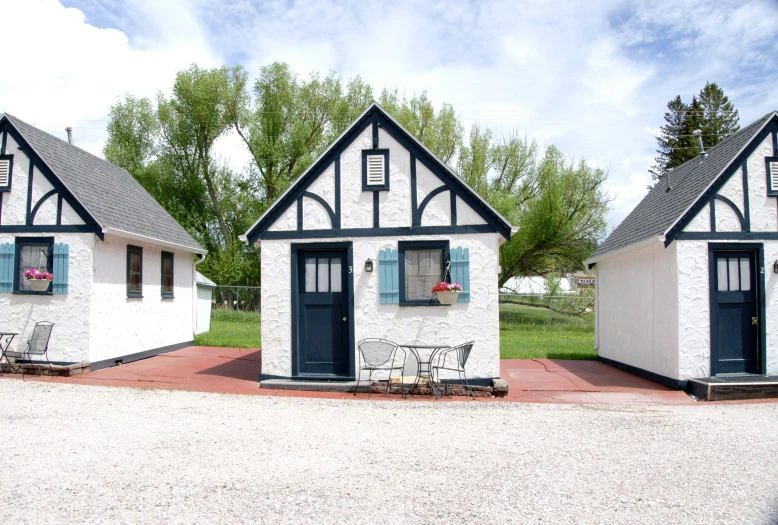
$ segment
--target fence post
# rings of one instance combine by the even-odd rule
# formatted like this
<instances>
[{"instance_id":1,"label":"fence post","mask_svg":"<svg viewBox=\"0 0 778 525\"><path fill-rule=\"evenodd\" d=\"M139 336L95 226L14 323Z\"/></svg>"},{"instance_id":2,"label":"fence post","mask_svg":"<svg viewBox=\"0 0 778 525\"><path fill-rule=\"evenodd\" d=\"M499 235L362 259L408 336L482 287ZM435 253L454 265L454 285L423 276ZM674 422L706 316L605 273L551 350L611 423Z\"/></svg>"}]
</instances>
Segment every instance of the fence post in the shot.
<instances>
[{"instance_id":1,"label":"fence post","mask_svg":"<svg viewBox=\"0 0 778 525\"><path fill-rule=\"evenodd\" d=\"M240 311L239 306L240 306L239 289L238 287L235 288L236 292L236 311Z\"/></svg>"},{"instance_id":2,"label":"fence post","mask_svg":"<svg viewBox=\"0 0 778 525\"><path fill-rule=\"evenodd\" d=\"M549 315L549 327L553 326L552 325L553 307L553 296L550 296Z\"/></svg>"}]
</instances>

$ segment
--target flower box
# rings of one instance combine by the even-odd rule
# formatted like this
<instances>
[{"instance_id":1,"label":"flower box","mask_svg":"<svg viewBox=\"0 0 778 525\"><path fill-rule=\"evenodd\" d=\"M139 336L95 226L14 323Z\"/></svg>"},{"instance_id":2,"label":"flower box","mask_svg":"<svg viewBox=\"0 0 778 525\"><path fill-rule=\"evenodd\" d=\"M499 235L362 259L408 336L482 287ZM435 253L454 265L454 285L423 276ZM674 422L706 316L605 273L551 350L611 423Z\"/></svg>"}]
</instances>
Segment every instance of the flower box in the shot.
<instances>
[{"instance_id":1,"label":"flower box","mask_svg":"<svg viewBox=\"0 0 778 525\"><path fill-rule=\"evenodd\" d=\"M48 289L51 282L47 279L29 279L28 281L32 290L36 292L46 292Z\"/></svg>"}]
</instances>

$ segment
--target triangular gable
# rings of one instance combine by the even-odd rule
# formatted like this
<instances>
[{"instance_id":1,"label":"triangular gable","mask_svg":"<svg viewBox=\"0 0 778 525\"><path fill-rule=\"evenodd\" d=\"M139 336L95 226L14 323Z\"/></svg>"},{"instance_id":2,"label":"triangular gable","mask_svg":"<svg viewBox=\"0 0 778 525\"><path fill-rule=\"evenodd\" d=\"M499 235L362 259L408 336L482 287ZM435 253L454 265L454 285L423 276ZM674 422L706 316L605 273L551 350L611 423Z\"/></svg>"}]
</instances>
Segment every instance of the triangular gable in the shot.
<instances>
[{"instance_id":1,"label":"triangular gable","mask_svg":"<svg viewBox=\"0 0 778 525\"><path fill-rule=\"evenodd\" d=\"M307 191L309 187L351 144L368 126L375 125L379 126L444 183L446 187L475 211L485 222L484 228L498 233L506 239L510 238L512 225L493 208L448 167L374 101L365 111L271 206L246 233L247 240L251 245L263 237L271 226ZM439 231L443 231L442 227L420 227L413 226L400 229L402 234L416 234L435 233L435 228ZM341 230L334 220L333 228L326 231L333 236L348 235L351 230ZM335 180L338 187L341 181ZM312 232L305 229L306 234Z\"/></svg>"},{"instance_id":2,"label":"triangular gable","mask_svg":"<svg viewBox=\"0 0 778 525\"><path fill-rule=\"evenodd\" d=\"M101 226L93 216L82 204L62 180L56 175L52 169L30 143L10 118L5 114L0 119L0 133L4 137L6 132L30 160L31 165L49 182L54 189L41 197L37 202L28 202L26 224L17 226L2 226L6 228L18 229L20 231L31 228L54 232L61 231L74 231L94 233L102 240L103 236ZM79 217L85 223L81 225L41 225L37 226L33 224L35 213L42 203L54 194L60 197ZM28 177L28 186L32 181L32 177Z\"/></svg>"},{"instance_id":3,"label":"triangular gable","mask_svg":"<svg viewBox=\"0 0 778 525\"><path fill-rule=\"evenodd\" d=\"M771 112L733 134L708 150L705 159L695 158L674 169L670 175L672 189L668 192L667 177L663 177L597 249L586 264L592 264L608 254L619 252L633 245L653 239L660 238L668 245L676 239L702 208L710 202L721 188L742 165L769 133L778 133L778 114Z\"/></svg>"}]
</instances>

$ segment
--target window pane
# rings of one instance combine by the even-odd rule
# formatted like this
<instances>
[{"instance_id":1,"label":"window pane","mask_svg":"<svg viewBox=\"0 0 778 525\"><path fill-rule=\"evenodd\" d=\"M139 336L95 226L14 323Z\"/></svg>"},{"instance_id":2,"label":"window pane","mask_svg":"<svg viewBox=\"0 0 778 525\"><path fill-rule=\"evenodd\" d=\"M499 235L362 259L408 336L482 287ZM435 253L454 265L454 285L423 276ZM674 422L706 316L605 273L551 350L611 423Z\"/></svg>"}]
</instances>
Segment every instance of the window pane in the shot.
<instances>
[{"instance_id":1,"label":"window pane","mask_svg":"<svg viewBox=\"0 0 778 525\"><path fill-rule=\"evenodd\" d=\"M342 292L341 258L331 258L330 261L331 285L331 292Z\"/></svg>"},{"instance_id":2,"label":"window pane","mask_svg":"<svg viewBox=\"0 0 778 525\"><path fill-rule=\"evenodd\" d=\"M329 281L328 277L329 271L327 258L318 258L318 275L317 292L329 292Z\"/></svg>"},{"instance_id":3,"label":"window pane","mask_svg":"<svg viewBox=\"0 0 778 525\"><path fill-rule=\"evenodd\" d=\"M727 260L720 257L717 261L717 287L718 291L728 291L727 265Z\"/></svg>"},{"instance_id":4,"label":"window pane","mask_svg":"<svg viewBox=\"0 0 778 525\"><path fill-rule=\"evenodd\" d=\"M136 253L130 253L130 269L131 273L140 273L140 263L141 259L140 254Z\"/></svg>"},{"instance_id":5,"label":"window pane","mask_svg":"<svg viewBox=\"0 0 778 525\"><path fill-rule=\"evenodd\" d=\"M441 279L442 257L442 250L405 250L405 296L407 300L429 300L433 299L431 289Z\"/></svg>"},{"instance_id":6,"label":"window pane","mask_svg":"<svg viewBox=\"0 0 778 525\"><path fill-rule=\"evenodd\" d=\"M165 276L164 279L163 284L163 288L165 293L172 293L173 291L173 280L172 276Z\"/></svg>"},{"instance_id":7,"label":"window pane","mask_svg":"<svg viewBox=\"0 0 778 525\"><path fill-rule=\"evenodd\" d=\"M135 292L139 293L141 291L140 274L138 273L131 273L130 278L130 292Z\"/></svg>"},{"instance_id":8,"label":"window pane","mask_svg":"<svg viewBox=\"0 0 778 525\"><path fill-rule=\"evenodd\" d=\"M305 258L305 292L316 292L316 258Z\"/></svg>"},{"instance_id":9,"label":"window pane","mask_svg":"<svg viewBox=\"0 0 778 525\"><path fill-rule=\"evenodd\" d=\"M739 285L740 282L738 269L739 267L739 263L738 259L734 258L728 259L729 269L729 291L739 291L740 288Z\"/></svg>"},{"instance_id":10,"label":"window pane","mask_svg":"<svg viewBox=\"0 0 778 525\"><path fill-rule=\"evenodd\" d=\"M751 280L750 259L746 258L740 258L740 289L743 291L750 291L751 287Z\"/></svg>"},{"instance_id":11,"label":"window pane","mask_svg":"<svg viewBox=\"0 0 778 525\"><path fill-rule=\"evenodd\" d=\"M20 264L18 269L19 275L19 290L28 291L32 288L24 276L24 272L32 268L41 271L48 271L48 245L23 244L19 246L20 250Z\"/></svg>"}]
</instances>

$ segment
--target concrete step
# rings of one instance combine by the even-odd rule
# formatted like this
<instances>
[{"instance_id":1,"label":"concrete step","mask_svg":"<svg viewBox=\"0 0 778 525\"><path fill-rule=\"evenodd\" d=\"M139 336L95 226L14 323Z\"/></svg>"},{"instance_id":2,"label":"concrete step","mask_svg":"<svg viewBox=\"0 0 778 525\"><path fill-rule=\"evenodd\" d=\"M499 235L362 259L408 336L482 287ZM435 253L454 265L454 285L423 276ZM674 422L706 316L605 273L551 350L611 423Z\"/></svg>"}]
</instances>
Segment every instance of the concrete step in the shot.
<instances>
[{"instance_id":1,"label":"concrete step","mask_svg":"<svg viewBox=\"0 0 778 525\"><path fill-rule=\"evenodd\" d=\"M742 376L722 376L693 379L689 379L687 386L688 393L695 397L708 401L760 399L769 398L778 398L778 376L766 376L744 375Z\"/></svg>"},{"instance_id":2,"label":"concrete step","mask_svg":"<svg viewBox=\"0 0 778 525\"><path fill-rule=\"evenodd\" d=\"M355 392L357 381L307 381L295 380L273 379L260 380L260 388L287 390L322 391L325 392ZM368 392L370 385L365 381L361 381L359 387L359 392Z\"/></svg>"}]
</instances>

